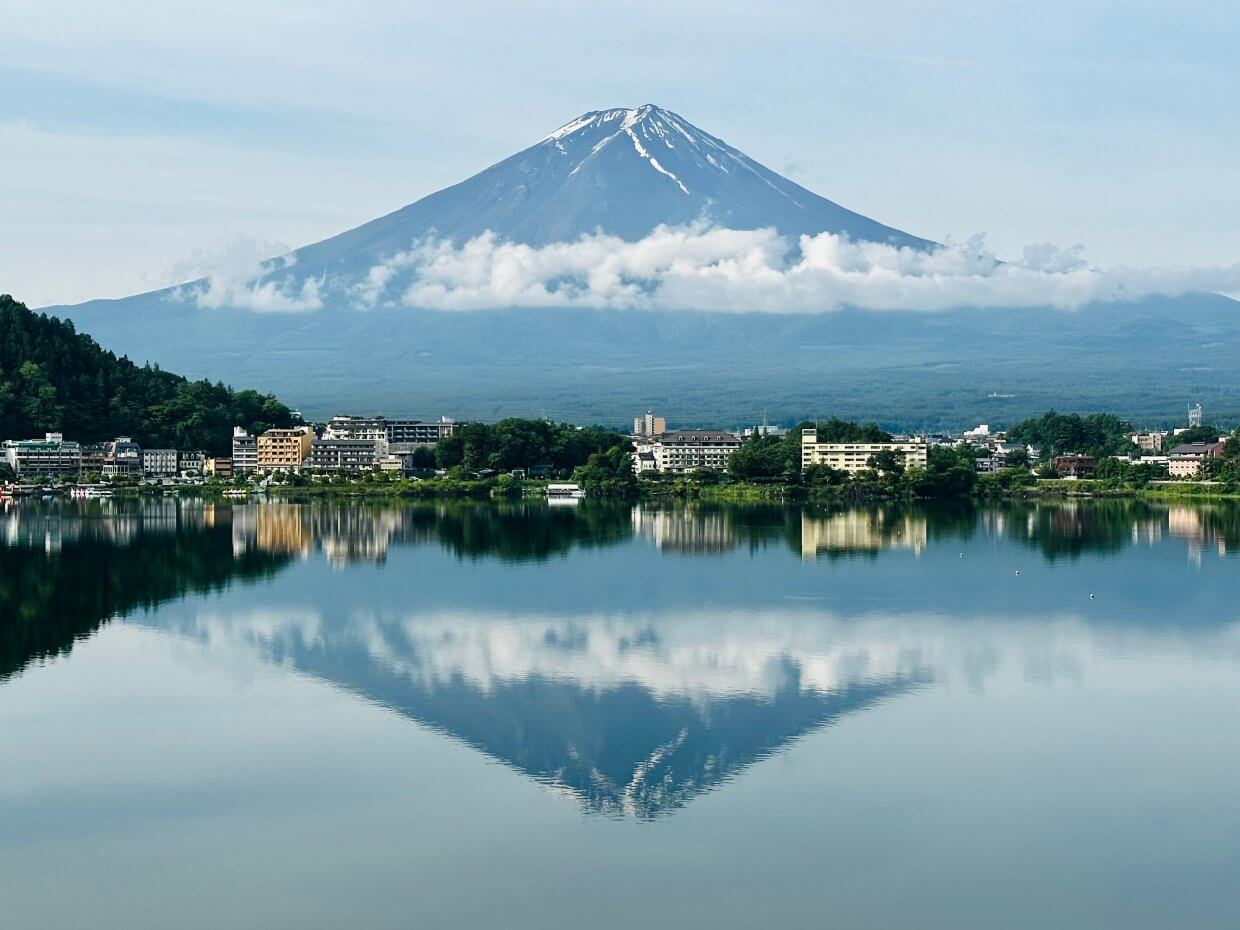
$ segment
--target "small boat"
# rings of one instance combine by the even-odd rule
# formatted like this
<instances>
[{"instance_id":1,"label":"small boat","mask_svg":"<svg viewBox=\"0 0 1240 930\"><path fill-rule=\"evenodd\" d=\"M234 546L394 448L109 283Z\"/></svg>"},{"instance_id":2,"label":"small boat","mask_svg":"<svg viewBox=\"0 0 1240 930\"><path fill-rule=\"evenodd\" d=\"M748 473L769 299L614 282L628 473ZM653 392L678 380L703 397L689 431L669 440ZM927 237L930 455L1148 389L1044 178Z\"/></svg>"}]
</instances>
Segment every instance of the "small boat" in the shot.
<instances>
[{"instance_id":1,"label":"small boat","mask_svg":"<svg viewBox=\"0 0 1240 930\"><path fill-rule=\"evenodd\" d=\"M104 485L76 485L70 491L70 497L74 499L83 500L107 498L113 496L113 489Z\"/></svg>"},{"instance_id":2,"label":"small boat","mask_svg":"<svg viewBox=\"0 0 1240 930\"><path fill-rule=\"evenodd\" d=\"M547 485L546 492L548 499L581 499L586 497L586 492L578 485L574 483L556 483L554 482Z\"/></svg>"}]
</instances>

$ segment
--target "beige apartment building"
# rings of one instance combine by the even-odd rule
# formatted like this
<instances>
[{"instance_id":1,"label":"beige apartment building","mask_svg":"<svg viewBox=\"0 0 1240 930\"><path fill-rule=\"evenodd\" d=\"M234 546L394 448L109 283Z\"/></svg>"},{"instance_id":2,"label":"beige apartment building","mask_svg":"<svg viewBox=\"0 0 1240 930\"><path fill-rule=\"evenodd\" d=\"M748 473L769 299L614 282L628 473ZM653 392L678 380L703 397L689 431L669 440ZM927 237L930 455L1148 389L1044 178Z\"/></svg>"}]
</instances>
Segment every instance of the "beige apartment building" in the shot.
<instances>
[{"instance_id":1,"label":"beige apartment building","mask_svg":"<svg viewBox=\"0 0 1240 930\"><path fill-rule=\"evenodd\" d=\"M203 475L222 479L234 477L234 464L232 458L212 457L207 457L203 463Z\"/></svg>"},{"instance_id":2,"label":"beige apartment building","mask_svg":"<svg viewBox=\"0 0 1240 930\"><path fill-rule=\"evenodd\" d=\"M802 433L802 469L815 465L824 465L843 472L856 473L868 469L870 458L878 452L890 450L902 455L906 467L926 467L928 459L928 443L921 439L891 442L846 442L842 443L818 442L816 429L804 429Z\"/></svg>"},{"instance_id":3,"label":"beige apartment building","mask_svg":"<svg viewBox=\"0 0 1240 930\"><path fill-rule=\"evenodd\" d=\"M1196 477L1202 473L1207 459L1221 457L1226 443L1225 437L1221 437L1216 443L1202 442L1178 445L1170 451L1168 458L1168 472L1171 478L1189 478Z\"/></svg>"},{"instance_id":4,"label":"beige apartment building","mask_svg":"<svg viewBox=\"0 0 1240 930\"><path fill-rule=\"evenodd\" d=\"M294 471L299 470L310 451L315 435L311 427L304 426L287 429L271 429L257 437L257 464L259 469Z\"/></svg>"},{"instance_id":5,"label":"beige apartment building","mask_svg":"<svg viewBox=\"0 0 1240 930\"><path fill-rule=\"evenodd\" d=\"M633 436L649 440L655 439L666 433L666 421L664 417L658 417L653 415L652 411L647 410L644 417L638 417L633 419Z\"/></svg>"}]
</instances>

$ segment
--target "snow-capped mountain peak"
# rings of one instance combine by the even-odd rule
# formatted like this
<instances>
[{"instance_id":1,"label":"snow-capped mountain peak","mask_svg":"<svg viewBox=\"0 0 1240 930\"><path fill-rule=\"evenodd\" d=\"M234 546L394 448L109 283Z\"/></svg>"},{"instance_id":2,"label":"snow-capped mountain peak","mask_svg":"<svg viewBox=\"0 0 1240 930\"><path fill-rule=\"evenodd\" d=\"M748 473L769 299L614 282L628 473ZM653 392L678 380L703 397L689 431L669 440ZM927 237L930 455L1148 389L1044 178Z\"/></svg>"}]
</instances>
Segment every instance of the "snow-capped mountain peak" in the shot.
<instances>
[{"instance_id":1,"label":"snow-capped mountain peak","mask_svg":"<svg viewBox=\"0 0 1240 930\"><path fill-rule=\"evenodd\" d=\"M368 224L296 252L299 273L337 272L366 268L382 257L410 248L412 242L431 233L460 242L489 231L498 238L535 245L571 241L600 230L634 242L661 225L675 226L704 221L736 229L772 228L794 240L799 234L842 233L852 238L921 248L932 244L848 210L783 177L670 110L649 104L589 111L561 125L533 145L466 180Z\"/></svg>"},{"instance_id":2,"label":"snow-capped mountain peak","mask_svg":"<svg viewBox=\"0 0 1240 930\"><path fill-rule=\"evenodd\" d=\"M629 143L636 155L686 195L691 193L680 177L663 164L679 146L689 150L697 170L727 174L737 169L751 172L760 177L754 163L736 149L703 131L675 113L653 104L646 104L637 108L619 108L589 112L567 123L540 140L540 144L550 144L563 156L579 155L569 173L579 172L590 159L618 140ZM588 146L588 153L583 156L571 150ZM788 197L788 192L772 184L775 193Z\"/></svg>"}]
</instances>

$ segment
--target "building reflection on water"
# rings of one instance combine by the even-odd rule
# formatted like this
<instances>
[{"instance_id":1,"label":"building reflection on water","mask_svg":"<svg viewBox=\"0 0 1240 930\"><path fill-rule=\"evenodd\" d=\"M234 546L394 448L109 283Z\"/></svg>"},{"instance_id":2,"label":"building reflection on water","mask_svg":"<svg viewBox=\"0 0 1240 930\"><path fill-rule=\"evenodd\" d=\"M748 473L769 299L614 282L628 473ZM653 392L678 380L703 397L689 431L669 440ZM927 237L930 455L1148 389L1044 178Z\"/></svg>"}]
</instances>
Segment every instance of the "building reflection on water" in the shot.
<instances>
[{"instance_id":1,"label":"building reflection on water","mask_svg":"<svg viewBox=\"0 0 1240 930\"><path fill-rule=\"evenodd\" d=\"M391 542L402 530L402 513L400 509L338 506L308 506L283 502L233 508L232 525L234 551L241 553L252 547L269 552L308 556L321 549L330 564L339 568L355 562L384 563Z\"/></svg>"},{"instance_id":2,"label":"building reflection on water","mask_svg":"<svg viewBox=\"0 0 1240 930\"><path fill-rule=\"evenodd\" d=\"M739 536L731 524L733 511L716 507L703 508L689 504L676 507L633 506L632 511L633 534L651 540L659 550L679 553L702 554L715 554L729 551L739 544Z\"/></svg>"},{"instance_id":3,"label":"building reflection on water","mask_svg":"<svg viewBox=\"0 0 1240 930\"><path fill-rule=\"evenodd\" d=\"M1209 548L1215 549L1220 557L1226 556L1228 551L1228 540L1226 535L1220 531L1215 521L1210 518L1220 516L1220 509L1211 505L1197 506L1170 506L1167 516L1167 530L1172 536L1184 540L1188 545L1190 557L1195 564L1200 564L1205 550Z\"/></svg>"},{"instance_id":4,"label":"building reflection on water","mask_svg":"<svg viewBox=\"0 0 1240 930\"><path fill-rule=\"evenodd\" d=\"M90 540L124 546L140 534L184 532L199 528L229 528L236 554L252 550L306 558L320 551L331 565L341 568L356 562L383 564L392 546L438 542L462 556L534 560L582 546L611 546L638 539L670 554L724 555L743 545L784 545L805 560L889 551L923 552L933 539L948 536L963 540L977 533L1018 540L1053 558L1156 544L1166 536L1185 542L1189 558L1197 563L1207 550L1226 557L1240 535L1240 508L1230 505L1154 505L1131 502L1064 502L961 507L950 513L913 505L880 505L834 509L700 505L623 505L587 501L574 508L551 508L540 502L493 504L474 502L383 504L263 502L238 504L174 498L116 499L40 503L0 500L0 546L36 547L52 554L68 543Z\"/></svg>"},{"instance_id":5,"label":"building reflection on water","mask_svg":"<svg viewBox=\"0 0 1240 930\"><path fill-rule=\"evenodd\" d=\"M853 509L822 515L805 512L801 513L801 556L808 561L816 559L820 553L839 554L896 549L908 549L918 554L926 547L928 535L926 515L908 511L897 512L884 508L874 509Z\"/></svg>"}]
</instances>

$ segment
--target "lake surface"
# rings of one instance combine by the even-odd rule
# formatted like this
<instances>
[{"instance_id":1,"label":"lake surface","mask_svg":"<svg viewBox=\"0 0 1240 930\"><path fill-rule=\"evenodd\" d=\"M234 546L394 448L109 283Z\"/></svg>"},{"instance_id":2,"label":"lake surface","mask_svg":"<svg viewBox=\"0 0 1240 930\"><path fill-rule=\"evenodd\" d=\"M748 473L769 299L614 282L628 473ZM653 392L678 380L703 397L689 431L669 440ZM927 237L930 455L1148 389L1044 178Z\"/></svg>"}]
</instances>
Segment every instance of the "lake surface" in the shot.
<instances>
[{"instance_id":1,"label":"lake surface","mask_svg":"<svg viewBox=\"0 0 1240 930\"><path fill-rule=\"evenodd\" d=\"M840 509L503 505L220 504L162 501L3 505L0 518L0 924L7 928L363 928L458 927L1234 928L1240 916L1240 508L1105 503Z\"/></svg>"}]
</instances>

